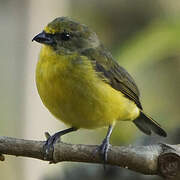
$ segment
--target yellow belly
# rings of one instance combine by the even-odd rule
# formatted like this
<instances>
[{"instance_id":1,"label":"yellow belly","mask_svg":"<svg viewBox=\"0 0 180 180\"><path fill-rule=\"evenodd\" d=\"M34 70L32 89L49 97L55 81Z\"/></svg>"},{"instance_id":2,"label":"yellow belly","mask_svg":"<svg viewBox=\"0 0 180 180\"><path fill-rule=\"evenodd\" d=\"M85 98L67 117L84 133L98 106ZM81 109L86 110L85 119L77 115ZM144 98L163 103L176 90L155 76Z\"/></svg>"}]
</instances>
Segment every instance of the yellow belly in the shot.
<instances>
[{"instance_id":1,"label":"yellow belly","mask_svg":"<svg viewBox=\"0 0 180 180\"><path fill-rule=\"evenodd\" d=\"M65 57L56 54L46 47L43 47L40 54L40 58L37 65L36 72L36 82L38 91L41 98L44 104L52 114L60 120L69 125L74 127L81 128L96 128L113 124L117 120L133 120L139 115L139 111L135 103L126 98L122 93L114 89L109 85L103 81L98 77L91 64L85 57L78 58L77 55L70 55Z\"/></svg>"}]
</instances>

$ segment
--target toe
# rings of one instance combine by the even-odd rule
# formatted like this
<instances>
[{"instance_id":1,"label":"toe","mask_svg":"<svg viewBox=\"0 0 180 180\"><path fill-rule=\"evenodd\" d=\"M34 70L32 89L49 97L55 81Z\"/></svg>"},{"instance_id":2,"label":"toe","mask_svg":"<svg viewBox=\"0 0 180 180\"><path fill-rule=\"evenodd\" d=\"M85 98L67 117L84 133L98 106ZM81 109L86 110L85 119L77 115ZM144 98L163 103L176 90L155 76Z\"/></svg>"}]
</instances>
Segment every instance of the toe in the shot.
<instances>
[{"instance_id":1,"label":"toe","mask_svg":"<svg viewBox=\"0 0 180 180\"><path fill-rule=\"evenodd\" d=\"M99 150L100 148L100 154L105 164L107 161L107 155L109 147L109 142L105 140L106 141L102 141L104 142L100 145Z\"/></svg>"},{"instance_id":2,"label":"toe","mask_svg":"<svg viewBox=\"0 0 180 180\"><path fill-rule=\"evenodd\" d=\"M53 153L54 149L54 145L56 141L57 140L55 136L49 136L47 140L44 145L43 149L45 158L46 160L49 156L50 158L52 153Z\"/></svg>"}]
</instances>

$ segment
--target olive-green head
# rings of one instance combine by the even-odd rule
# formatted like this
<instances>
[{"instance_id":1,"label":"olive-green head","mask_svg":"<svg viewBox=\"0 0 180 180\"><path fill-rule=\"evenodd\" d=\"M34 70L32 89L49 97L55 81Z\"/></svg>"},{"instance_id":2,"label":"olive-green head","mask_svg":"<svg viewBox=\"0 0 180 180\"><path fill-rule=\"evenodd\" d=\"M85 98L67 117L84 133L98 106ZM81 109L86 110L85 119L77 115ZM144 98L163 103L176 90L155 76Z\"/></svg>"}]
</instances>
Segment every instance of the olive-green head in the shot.
<instances>
[{"instance_id":1,"label":"olive-green head","mask_svg":"<svg viewBox=\"0 0 180 180\"><path fill-rule=\"evenodd\" d=\"M80 51L84 49L97 47L100 43L96 33L91 30L86 26L75 21L68 17L59 17L54 20L48 24L40 34L36 35L33 39L34 40L45 45L50 46L55 50L60 53L70 53L76 51Z\"/></svg>"}]
</instances>

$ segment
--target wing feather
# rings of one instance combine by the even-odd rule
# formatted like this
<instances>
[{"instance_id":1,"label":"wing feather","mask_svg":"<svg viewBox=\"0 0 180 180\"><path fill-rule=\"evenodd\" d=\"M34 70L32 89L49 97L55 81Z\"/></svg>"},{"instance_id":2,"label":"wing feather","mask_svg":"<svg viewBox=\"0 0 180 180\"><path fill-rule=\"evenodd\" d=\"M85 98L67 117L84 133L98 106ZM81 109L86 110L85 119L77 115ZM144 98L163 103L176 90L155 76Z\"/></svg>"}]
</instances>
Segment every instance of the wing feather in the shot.
<instances>
[{"instance_id":1,"label":"wing feather","mask_svg":"<svg viewBox=\"0 0 180 180\"><path fill-rule=\"evenodd\" d=\"M104 81L112 86L112 88L113 88L123 93L126 97L135 102L137 106L141 109L142 109L142 107L139 99L140 95L138 88L135 82L129 73L114 60L112 56L108 51L104 49L105 48L101 46L97 49L87 49L82 52L80 52L84 55L89 56L87 57L91 60L94 67L97 72L100 72L99 75L102 79L102 80L107 79ZM104 77L101 76L103 75Z\"/></svg>"}]
</instances>

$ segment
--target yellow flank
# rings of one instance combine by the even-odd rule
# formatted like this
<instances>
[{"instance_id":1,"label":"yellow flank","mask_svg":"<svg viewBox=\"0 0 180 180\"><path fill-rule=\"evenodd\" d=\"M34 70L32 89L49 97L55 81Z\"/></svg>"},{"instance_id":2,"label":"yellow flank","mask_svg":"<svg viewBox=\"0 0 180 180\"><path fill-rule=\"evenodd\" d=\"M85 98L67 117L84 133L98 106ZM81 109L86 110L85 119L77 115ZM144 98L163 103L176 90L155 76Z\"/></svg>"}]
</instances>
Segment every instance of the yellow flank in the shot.
<instances>
[{"instance_id":1,"label":"yellow flank","mask_svg":"<svg viewBox=\"0 0 180 180\"><path fill-rule=\"evenodd\" d=\"M121 92L114 89L109 85L100 79L96 72L93 68L91 62L85 56L81 56L75 53L70 55L66 55L66 56L58 54L49 46L43 45L40 54L39 59L36 70L36 78L37 88L40 96L44 104L55 117L64 122L64 123L77 128L86 128L88 129L106 126L113 124L118 120L134 120L139 114L139 110L133 101L131 101L122 94Z\"/></svg>"}]
</instances>

